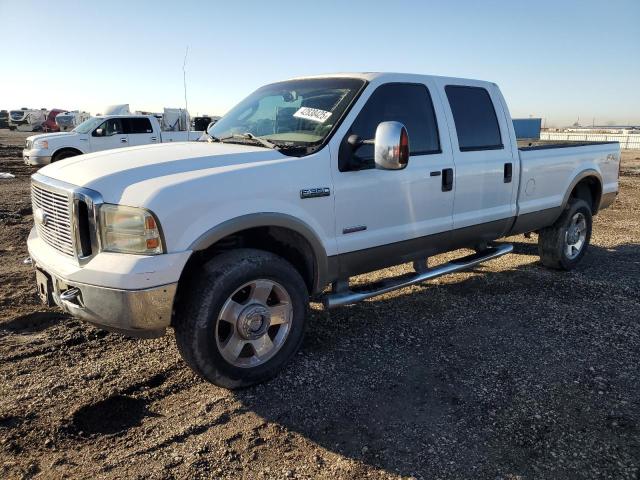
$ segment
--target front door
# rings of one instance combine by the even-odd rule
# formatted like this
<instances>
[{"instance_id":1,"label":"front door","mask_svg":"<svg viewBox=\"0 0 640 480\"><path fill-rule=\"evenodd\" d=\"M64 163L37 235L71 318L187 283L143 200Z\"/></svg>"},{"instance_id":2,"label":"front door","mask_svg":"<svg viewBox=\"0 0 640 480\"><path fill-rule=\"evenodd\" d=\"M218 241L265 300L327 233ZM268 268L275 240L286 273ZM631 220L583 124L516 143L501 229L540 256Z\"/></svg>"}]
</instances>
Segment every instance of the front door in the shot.
<instances>
[{"instance_id":1,"label":"front door","mask_svg":"<svg viewBox=\"0 0 640 480\"><path fill-rule=\"evenodd\" d=\"M440 104L435 107L427 84L388 83L377 87L371 94L344 137L340 145L338 169L334 174L336 232L341 276L345 277L426 256L448 242L452 225L453 191L443 186L454 167L447 138L440 138L437 121L443 117ZM378 124L385 121L398 121L405 125L409 134L410 160L406 169L393 171L376 169L374 163L374 146L366 143L354 150L346 140L352 135L357 135L363 140L373 139ZM444 125L441 130L448 131Z\"/></svg>"},{"instance_id":2,"label":"front door","mask_svg":"<svg viewBox=\"0 0 640 480\"><path fill-rule=\"evenodd\" d=\"M92 135L90 141L92 151L98 151L119 148L128 146L128 135L124 133L121 120L118 118L111 118L106 120L92 132Z\"/></svg>"}]
</instances>

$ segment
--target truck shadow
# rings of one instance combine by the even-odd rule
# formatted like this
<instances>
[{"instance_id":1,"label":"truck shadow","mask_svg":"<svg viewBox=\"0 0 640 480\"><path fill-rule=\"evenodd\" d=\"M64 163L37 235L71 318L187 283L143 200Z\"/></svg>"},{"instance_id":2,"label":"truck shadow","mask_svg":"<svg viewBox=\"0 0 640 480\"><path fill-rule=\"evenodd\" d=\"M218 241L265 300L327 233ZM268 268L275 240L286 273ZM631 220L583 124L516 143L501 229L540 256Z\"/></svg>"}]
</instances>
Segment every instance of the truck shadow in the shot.
<instances>
[{"instance_id":1,"label":"truck shadow","mask_svg":"<svg viewBox=\"0 0 640 480\"><path fill-rule=\"evenodd\" d=\"M640 397L639 374L640 350L628 344L628 338L639 338L637 289L640 285L640 244L627 244L610 249L591 247L583 265L569 274L542 269L537 260L509 270L469 276L459 282L420 285L394 295L329 312L313 310L304 347L296 359L276 380L237 394L247 409L302 435L319 447L352 459L354 472L360 462L394 474L427 478L492 478L513 475L544 477L557 462L556 453L573 459L572 472L586 471L592 459L616 465L616 455L633 457L633 445L640 429L637 401ZM537 255L536 245L516 244L516 254ZM615 302L592 302L608 291L617 291ZM605 394L614 390L623 404ZM610 415L622 418L613 428ZM619 290L620 285L631 287L627 295Z\"/></svg>"},{"instance_id":2,"label":"truck shadow","mask_svg":"<svg viewBox=\"0 0 640 480\"><path fill-rule=\"evenodd\" d=\"M0 330L4 330L10 333L35 333L40 332L59 322L65 318L65 316L62 312L42 311L36 311L15 317L7 321L0 323Z\"/></svg>"}]
</instances>

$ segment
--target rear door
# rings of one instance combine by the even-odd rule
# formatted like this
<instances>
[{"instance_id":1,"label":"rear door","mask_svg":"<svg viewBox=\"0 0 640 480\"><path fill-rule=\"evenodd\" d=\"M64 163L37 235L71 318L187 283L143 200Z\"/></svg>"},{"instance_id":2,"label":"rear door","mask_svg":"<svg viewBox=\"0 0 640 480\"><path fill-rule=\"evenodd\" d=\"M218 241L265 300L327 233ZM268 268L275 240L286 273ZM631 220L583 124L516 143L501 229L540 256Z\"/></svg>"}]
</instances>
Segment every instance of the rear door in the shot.
<instances>
[{"instance_id":1,"label":"rear door","mask_svg":"<svg viewBox=\"0 0 640 480\"><path fill-rule=\"evenodd\" d=\"M517 159L513 158L510 132L502 106L501 96L495 85L482 82L475 84L460 83L446 79L439 79L441 94L450 127L450 134L455 164L455 195L453 212L454 244L459 245L491 240L501 237L508 230L516 213L514 197L517 181Z\"/></svg>"},{"instance_id":2,"label":"rear door","mask_svg":"<svg viewBox=\"0 0 640 480\"><path fill-rule=\"evenodd\" d=\"M111 118L106 120L93 131L90 139L91 151L98 151L125 147L129 145L128 139L128 135L124 133L122 123L120 118ZM99 130L101 130L101 135L99 134Z\"/></svg>"},{"instance_id":3,"label":"rear door","mask_svg":"<svg viewBox=\"0 0 640 480\"><path fill-rule=\"evenodd\" d=\"M157 133L154 132L150 119L146 117L130 117L123 119L123 126L129 138L129 143L131 146L152 144L153 143L160 143L158 137Z\"/></svg>"}]
</instances>

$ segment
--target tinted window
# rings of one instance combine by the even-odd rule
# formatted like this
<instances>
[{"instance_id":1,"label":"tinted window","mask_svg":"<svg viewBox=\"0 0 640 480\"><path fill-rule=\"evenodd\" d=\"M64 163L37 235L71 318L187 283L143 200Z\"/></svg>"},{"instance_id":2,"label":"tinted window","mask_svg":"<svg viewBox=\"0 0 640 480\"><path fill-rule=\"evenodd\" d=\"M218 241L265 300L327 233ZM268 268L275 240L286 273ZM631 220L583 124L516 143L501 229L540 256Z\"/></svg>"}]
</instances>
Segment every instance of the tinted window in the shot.
<instances>
[{"instance_id":1,"label":"tinted window","mask_svg":"<svg viewBox=\"0 0 640 480\"><path fill-rule=\"evenodd\" d=\"M463 86L447 86L445 89L455 122L459 146L461 151L503 149L500 132L495 110L489 94L484 88Z\"/></svg>"},{"instance_id":2,"label":"tinted window","mask_svg":"<svg viewBox=\"0 0 640 480\"><path fill-rule=\"evenodd\" d=\"M408 130L410 150L411 155L416 155L440 152L440 145L437 124L431 98L428 90L424 85L406 84L386 84L377 88L358 115L346 137L355 133L363 140L374 139L378 124L385 121L397 121L403 123ZM353 153L349 149L348 144L341 152L341 170L349 170L349 163L354 168L374 168L374 145L364 144Z\"/></svg>"},{"instance_id":3,"label":"tinted window","mask_svg":"<svg viewBox=\"0 0 640 480\"><path fill-rule=\"evenodd\" d=\"M150 120L147 118L127 118L123 120L125 133L132 134L140 134L153 133L153 131Z\"/></svg>"}]
</instances>

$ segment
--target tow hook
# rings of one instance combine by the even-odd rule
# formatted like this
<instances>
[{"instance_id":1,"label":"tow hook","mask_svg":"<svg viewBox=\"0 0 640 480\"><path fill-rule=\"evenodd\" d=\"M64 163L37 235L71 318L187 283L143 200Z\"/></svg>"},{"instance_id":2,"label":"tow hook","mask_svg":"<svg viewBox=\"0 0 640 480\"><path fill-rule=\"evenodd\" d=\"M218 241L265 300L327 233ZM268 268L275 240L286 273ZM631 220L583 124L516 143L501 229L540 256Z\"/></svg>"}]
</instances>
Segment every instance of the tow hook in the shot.
<instances>
[{"instance_id":1,"label":"tow hook","mask_svg":"<svg viewBox=\"0 0 640 480\"><path fill-rule=\"evenodd\" d=\"M84 307L81 296L81 292L78 288L74 287L61 293L59 297L61 302L65 303L70 304L74 307Z\"/></svg>"}]
</instances>

